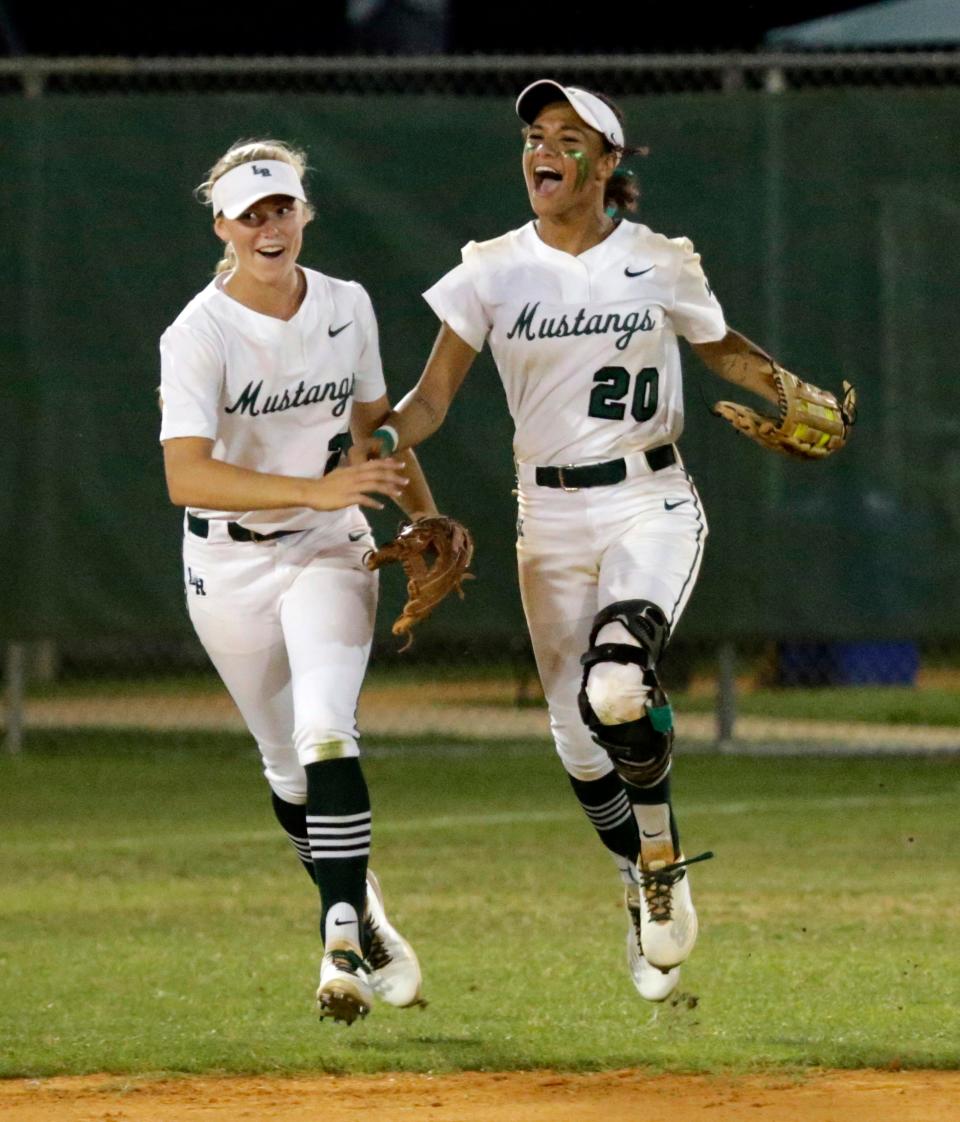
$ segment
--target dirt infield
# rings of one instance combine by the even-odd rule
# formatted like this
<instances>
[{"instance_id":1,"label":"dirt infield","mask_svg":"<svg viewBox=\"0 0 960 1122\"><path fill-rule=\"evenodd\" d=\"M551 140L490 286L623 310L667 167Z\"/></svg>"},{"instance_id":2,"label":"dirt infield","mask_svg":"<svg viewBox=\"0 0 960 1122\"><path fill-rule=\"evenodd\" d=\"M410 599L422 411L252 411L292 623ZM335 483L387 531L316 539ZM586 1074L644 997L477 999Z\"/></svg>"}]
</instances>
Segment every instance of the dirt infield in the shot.
<instances>
[{"instance_id":1,"label":"dirt infield","mask_svg":"<svg viewBox=\"0 0 960 1122\"><path fill-rule=\"evenodd\" d=\"M162 1081L109 1075L0 1082L0 1117L13 1122L303 1122L307 1119L347 1122L369 1117L385 1122L609 1122L743 1122L744 1118L783 1122L956 1122L960 1108L960 1072L898 1071L810 1072L790 1077L780 1075L734 1077L651 1075L635 1070L577 1075L543 1071L520 1073L469 1073L443 1076L399 1074L364 1077L276 1078L189 1078Z\"/></svg>"}]
</instances>

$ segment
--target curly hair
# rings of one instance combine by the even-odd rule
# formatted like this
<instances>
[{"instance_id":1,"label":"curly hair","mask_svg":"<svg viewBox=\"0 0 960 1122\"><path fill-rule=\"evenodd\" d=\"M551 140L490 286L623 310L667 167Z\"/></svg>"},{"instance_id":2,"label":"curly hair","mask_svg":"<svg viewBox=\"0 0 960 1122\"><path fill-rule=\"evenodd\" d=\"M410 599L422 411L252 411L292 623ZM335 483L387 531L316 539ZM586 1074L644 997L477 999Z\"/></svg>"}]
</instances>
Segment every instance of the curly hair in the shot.
<instances>
[{"instance_id":1,"label":"curly hair","mask_svg":"<svg viewBox=\"0 0 960 1122\"><path fill-rule=\"evenodd\" d=\"M634 172L620 165L614 172L607 184L604 197L604 205L608 212L628 211L635 212L638 208L641 191ZM625 145L618 149L603 136L604 151L619 153L621 160L638 155L647 156L649 148ZM607 105L614 113L622 128L625 128L624 114L618 105L608 96L597 91L589 91Z\"/></svg>"}]
</instances>

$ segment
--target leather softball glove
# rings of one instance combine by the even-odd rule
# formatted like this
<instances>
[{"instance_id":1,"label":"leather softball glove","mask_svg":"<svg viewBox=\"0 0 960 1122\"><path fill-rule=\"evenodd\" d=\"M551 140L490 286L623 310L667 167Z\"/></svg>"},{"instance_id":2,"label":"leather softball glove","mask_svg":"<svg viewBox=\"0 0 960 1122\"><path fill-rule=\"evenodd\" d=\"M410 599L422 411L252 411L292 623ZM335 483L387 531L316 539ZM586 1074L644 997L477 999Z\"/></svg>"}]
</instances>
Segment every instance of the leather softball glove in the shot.
<instances>
[{"instance_id":1,"label":"leather softball glove","mask_svg":"<svg viewBox=\"0 0 960 1122\"><path fill-rule=\"evenodd\" d=\"M392 634L407 637L402 650L407 650L413 642L412 628L430 615L436 606L453 590L463 599L462 582L474 578L468 571L473 555L474 545L470 531L456 520L444 515L424 516L403 526L393 540L365 555L364 561L368 569L376 570L389 563L399 562L407 578L407 600L402 612L392 625Z\"/></svg>"},{"instance_id":2,"label":"leather softball glove","mask_svg":"<svg viewBox=\"0 0 960 1122\"><path fill-rule=\"evenodd\" d=\"M778 395L779 418L773 418L763 415L748 407L729 401L721 401L713 406L713 413L729 422L739 432L766 448L797 458L808 460L822 459L841 449L849 438L850 430L856 419L857 393L849 382L843 381L843 398L839 402L833 393L819 388L777 367L773 376Z\"/></svg>"}]
</instances>

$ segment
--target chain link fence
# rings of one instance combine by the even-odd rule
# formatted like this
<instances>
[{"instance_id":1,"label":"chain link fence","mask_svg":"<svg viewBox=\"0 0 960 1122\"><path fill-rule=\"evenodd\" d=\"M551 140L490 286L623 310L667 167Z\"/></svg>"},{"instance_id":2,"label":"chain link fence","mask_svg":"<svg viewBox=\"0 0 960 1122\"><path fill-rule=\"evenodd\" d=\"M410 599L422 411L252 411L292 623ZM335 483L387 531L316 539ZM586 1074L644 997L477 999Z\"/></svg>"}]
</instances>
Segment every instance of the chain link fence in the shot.
<instances>
[{"instance_id":1,"label":"chain link fence","mask_svg":"<svg viewBox=\"0 0 960 1122\"><path fill-rule=\"evenodd\" d=\"M686 644L678 639L664 661L663 674L677 717L678 751L872 753L925 753L960 752L960 650L942 645L907 642L841 643L769 643L759 646ZM6 747L14 753L29 745L30 730L88 729L177 733L243 731L243 722L198 645L187 640L179 643L92 640L75 644L13 643L6 645ZM454 643L402 658L382 643L374 653L357 715L365 737L446 737L457 740L549 739L547 713L527 643L518 641L505 651Z\"/></svg>"},{"instance_id":2,"label":"chain link fence","mask_svg":"<svg viewBox=\"0 0 960 1122\"><path fill-rule=\"evenodd\" d=\"M845 625L831 635L829 612L818 628L781 621L777 603L766 608L770 631L738 627L735 604L713 624L680 630L668 653L663 672L677 711L679 751L960 751L960 636L944 614L945 573L960 533L949 482L960 468L923 462L922 488L909 473L910 461L922 462L931 434L916 433L916 451L899 443L904 391L879 386L884 412L868 410L862 424L871 467L885 449L866 435L881 429L897 447L898 481L878 489L866 467L842 486L869 513L894 500L914 518L927 513L937 530L896 544L877 522L866 536L878 549L917 550L909 623L896 614L904 595L881 571L851 582L847 569L857 569L856 534L844 536L842 508L831 514L837 523L809 552L835 550L836 572L822 583L839 608L856 617L858 585L868 582L872 590L860 634ZM52 104L58 117L87 121L133 99L144 107L184 98L241 116L244 105L256 105L260 121L283 102L317 113L346 99L368 98L378 106L423 104L424 120L449 101L464 106L512 98L527 81L545 75L646 102L651 116L730 121L729 105L766 123L757 173L766 183L762 206L796 186L788 158L775 147L790 146L790 134L770 122L767 105L798 106L802 112L831 114L839 132L850 114L849 157L854 159L860 94L887 92L874 111L882 116L904 96L919 122L930 107L931 148L945 146L936 112L960 85L960 51L873 51L629 56L536 56L395 58L0 59L0 111L29 123L38 106ZM32 730L164 731L183 736L199 730L243 731L239 716L185 626L122 626L90 609L82 628L70 627L44 637L9 624L5 632L5 741L9 751L28 750ZM522 625L481 627L427 626L412 653L401 656L381 626L358 716L366 737L549 738L546 714ZM938 356L960 352L952 309L902 294L895 265L902 259L897 222L916 232L897 195L880 282L890 293L864 292L855 275L844 281L864 311L833 338L837 362L850 361L866 332L882 337L887 356L907 348L918 371L926 347L936 418L960 415L956 378ZM930 165L910 185L910 206L930 217L930 256L915 263L918 272L949 254L960 260L960 226L943 167ZM797 310L776 256L778 221L766 220L767 248L744 258L747 271L768 259L753 302L767 311L760 337L779 353L780 321ZM773 511L800 509L777 469L764 466L760 488ZM742 570L729 575L744 607L757 598ZM509 581L488 568L481 597ZM495 531L505 557L513 550L508 524ZM400 595L399 586L386 599L381 612L389 620ZM911 335L903 324L919 318L934 329ZM69 553L49 558L50 572L72 564ZM116 135L116 160L123 163L125 135ZM816 496L820 484L804 481L799 490ZM125 596L122 571L113 584L117 598ZM796 540L793 526L786 525L783 541ZM704 592L709 611L713 585Z\"/></svg>"},{"instance_id":3,"label":"chain link fence","mask_svg":"<svg viewBox=\"0 0 960 1122\"><path fill-rule=\"evenodd\" d=\"M534 78L548 73L567 83L599 88L614 97L751 92L770 93L832 89L919 89L956 87L960 82L960 51L951 50L875 51L802 51L637 55L540 55L388 57L41 58L35 57L0 59L0 93L23 97L192 93L389 94L495 98L508 97Z\"/></svg>"}]
</instances>

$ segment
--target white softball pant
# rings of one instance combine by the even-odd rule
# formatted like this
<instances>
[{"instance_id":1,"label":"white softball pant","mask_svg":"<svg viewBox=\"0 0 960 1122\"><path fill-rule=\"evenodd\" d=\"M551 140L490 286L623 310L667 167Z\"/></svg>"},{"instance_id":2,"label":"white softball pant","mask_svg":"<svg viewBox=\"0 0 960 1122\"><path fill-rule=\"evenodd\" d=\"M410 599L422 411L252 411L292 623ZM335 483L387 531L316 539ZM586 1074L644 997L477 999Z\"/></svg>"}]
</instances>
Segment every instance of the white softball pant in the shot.
<instances>
[{"instance_id":1,"label":"white softball pant","mask_svg":"<svg viewBox=\"0 0 960 1122\"><path fill-rule=\"evenodd\" d=\"M266 779L275 793L286 802L302 804L306 801L305 765L324 759L358 755L356 708L372 642L379 576L365 569L361 557L374 545L366 519L355 508L320 527L267 542L235 542L227 536L225 524L210 523L210 536L205 539L184 533L184 579L190 617L197 634L258 745Z\"/></svg>"},{"instance_id":2,"label":"white softball pant","mask_svg":"<svg viewBox=\"0 0 960 1122\"><path fill-rule=\"evenodd\" d=\"M640 457L628 457L632 474L622 483L570 491L538 486L528 465L519 465L517 550L521 596L540 677L549 709L551 730L564 768L582 781L599 778L613 770L607 753L594 742L580 716L577 700L582 681L581 655L587 650L594 618L599 610L621 600L646 599L663 609L673 633L693 589L700 567L707 526L699 495L681 463L652 473Z\"/></svg>"}]
</instances>

